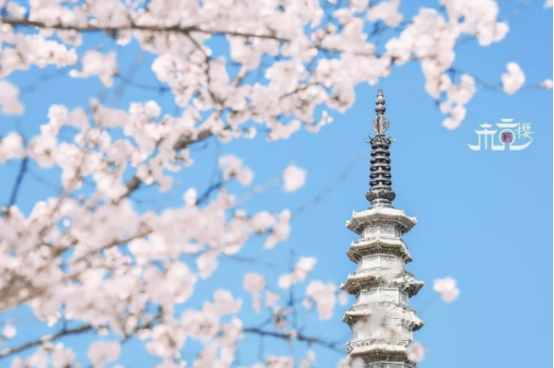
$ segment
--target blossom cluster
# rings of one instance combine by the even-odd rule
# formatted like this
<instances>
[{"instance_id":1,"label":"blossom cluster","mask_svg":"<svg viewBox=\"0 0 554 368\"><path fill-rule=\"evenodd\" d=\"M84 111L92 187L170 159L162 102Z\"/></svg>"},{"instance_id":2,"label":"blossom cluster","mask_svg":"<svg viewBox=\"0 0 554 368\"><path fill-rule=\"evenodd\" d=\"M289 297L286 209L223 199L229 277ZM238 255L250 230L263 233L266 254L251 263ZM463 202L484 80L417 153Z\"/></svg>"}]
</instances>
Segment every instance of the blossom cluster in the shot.
<instances>
[{"instance_id":1,"label":"blossom cluster","mask_svg":"<svg viewBox=\"0 0 554 368\"><path fill-rule=\"evenodd\" d=\"M491 0L439 0L440 10L424 7L410 20L403 16L399 0L367 1L272 0L256 1L216 0L194 1L168 0L136 1L30 1L23 4L0 0L0 113L19 116L32 107L22 104L24 90L11 79L17 73L39 69L60 71L77 83L96 77L107 90L133 82L125 78L118 51L136 46L150 57L149 69L157 82L170 93L179 113L165 114L159 103L151 99L121 106L93 97L87 106L51 105L35 136L28 137L16 130L0 137L0 163L20 163L20 176L29 175L28 164L44 172L60 174L53 195L36 202L30 211L22 210L17 200L21 182L16 181L10 201L0 209L0 313L26 306L50 332L20 345L10 343L17 334L17 323L9 321L2 328L0 359L12 358L12 368L46 367L71 368L84 359L60 340L85 332L99 338L88 347L86 359L96 368L118 363L128 339L138 338L149 353L160 359L157 368L228 368L237 364L238 343L246 334L269 336L289 343L310 342L300 362L289 356L265 355L255 367L313 367L316 357L312 344L342 353L343 347L304 334L296 318L299 313L314 314L321 320L333 319L338 305L346 305L346 296L335 283L310 278L318 259L300 255L274 278L259 271L239 275L254 313L269 319L265 326L245 326L241 315L247 308L245 299L219 287L196 309L188 305L203 283L217 272L223 260L237 257L250 240L263 237L263 252L270 252L288 239L294 212L288 209L246 211L230 188L233 181L248 191L256 180L247 160L231 154L218 156L215 179L205 192L187 186L180 201L162 209L145 209L137 204L135 193L145 187L164 193L174 188L177 176L196 163L194 147L211 138L224 143L249 139L283 140L302 130L315 134L333 122L332 111L344 112L354 104L358 84L374 85L390 74L393 67L416 61L421 65L427 93L438 102L447 129L455 129L464 120L467 105L477 91L477 79L466 73L453 73L457 43L466 38L475 38L482 47L502 41L510 29L500 18L498 4ZM285 193L298 192L309 179L305 169L290 163L278 177ZM527 83L522 68L512 60L499 78L504 92L514 94ZM447 303L460 295L453 278L436 281L435 289ZM187 360L181 353L189 342L202 346L196 358ZM422 360L424 348L415 343L409 349L411 361ZM103 40L93 46L84 35L93 33ZM355 328L373 329L375 320ZM540 87L551 90L552 80L545 80ZM29 350L33 352L19 358L18 353Z\"/></svg>"}]
</instances>

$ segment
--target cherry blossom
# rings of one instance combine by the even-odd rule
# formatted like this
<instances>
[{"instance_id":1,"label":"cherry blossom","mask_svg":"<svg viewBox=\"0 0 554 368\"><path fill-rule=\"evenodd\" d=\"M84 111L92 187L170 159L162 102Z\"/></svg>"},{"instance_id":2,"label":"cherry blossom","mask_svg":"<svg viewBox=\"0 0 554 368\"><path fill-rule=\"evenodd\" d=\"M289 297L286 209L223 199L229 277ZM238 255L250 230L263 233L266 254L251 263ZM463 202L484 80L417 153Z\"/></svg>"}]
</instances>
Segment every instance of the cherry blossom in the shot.
<instances>
[{"instance_id":1,"label":"cherry blossom","mask_svg":"<svg viewBox=\"0 0 554 368\"><path fill-rule=\"evenodd\" d=\"M433 286L434 290L440 294L442 298L445 302L449 303L457 299L461 291L456 287L456 280L451 277L447 277L443 279L436 279Z\"/></svg>"},{"instance_id":2,"label":"cherry blossom","mask_svg":"<svg viewBox=\"0 0 554 368\"><path fill-rule=\"evenodd\" d=\"M300 168L293 164L289 164L283 173L284 190L287 192L293 192L297 190L305 185L306 177L306 170Z\"/></svg>"},{"instance_id":3,"label":"cherry blossom","mask_svg":"<svg viewBox=\"0 0 554 368\"><path fill-rule=\"evenodd\" d=\"M365 363L363 359L359 357L357 358L355 358L351 363L350 367L353 368L363 368L365 367Z\"/></svg>"},{"instance_id":4,"label":"cherry blossom","mask_svg":"<svg viewBox=\"0 0 554 368\"><path fill-rule=\"evenodd\" d=\"M267 237L267 238L263 246L267 249L271 249L280 241L287 239L290 232L290 224L291 214L289 210L285 209L276 217L276 222L274 226L273 224L271 235Z\"/></svg>"},{"instance_id":5,"label":"cherry blossom","mask_svg":"<svg viewBox=\"0 0 554 368\"><path fill-rule=\"evenodd\" d=\"M71 77L78 78L86 78L92 75L98 75L102 82L107 87L111 87L113 84L113 77L117 72L116 53L103 54L95 50L91 50L84 55L81 62L82 66L82 71L71 70L69 74Z\"/></svg>"},{"instance_id":6,"label":"cherry blossom","mask_svg":"<svg viewBox=\"0 0 554 368\"><path fill-rule=\"evenodd\" d=\"M316 349L329 349L343 357L345 350L299 323L316 310L320 320L332 319L335 303L346 304L348 296L333 283L309 278L318 260L312 256L292 257L292 264L281 265L273 259L276 253L289 250L286 242L293 230L296 207L263 209L247 202L264 193L247 156L238 157L239 144L286 140L301 132L318 133L355 104L360 84L377 85L397 68L415 62L422 70L425 91L438 105L445 129L454 130L465 121L469 101L478 97L478 88L487 84L457 66L458 47L464 40L475 39L480 47L497 43L509 36L510 27L495 0L442 0L420 8L412 18L403 14L400 0L304 1L263 1L259 2L154 0L142 3L110 0L82 2L36 1L18 3L5 1L0 21L0 113L11 119L25 118L31 108L26 97L51 79L67 78L84 97L65 101L62 95L32 127L9 126L0 138L0 161L19 171L0 219L0 311L24 310L47 333L27 337L16 319L3 326L0 356L17 368L82 366L87 357L95 368L124 362L126 342L133 339L157 359L158 368L226 368L237 365L239 341L248 335L295 345L296 356L277 356L270 348L254 362L246 362L246 366L280 368L315 366ZM552 89L552 79L526 85L525 76L518 64L511 62L500 79L504 92L512 94L525 86ZM247 298L218 286L212 287L209 281L230 262L242 262L248 267L234 267L231 277L243 283ZM280 176L284 192L294 192L306 185L307 170L290 163ZM189 183L198 165L205 165L204 150L214 145L218 147L209 178ZM454 279L437 279L435 289L447 303L460 295ZM370 318L355 327L364 333L371 332L375 323L395 324L381 319L377 307ZM28 205L28 187L32 184L47 186L47 194ZM82 334L93 338L87 353L73 348L72 337ZM36 82L20 86L16 81L28 70L41 75ZM136 100L124 94L131 87L149 94ZM101 82L101 92L89 91L87 79ZM397 268L382 275L385 281L395 282ZM251 298L255 314L242 304ZM198 354L182 354L192 347L198 347ZM416 358L423 354L413 346Z\"/></svg>"},{"instance_id":7,"label":"cherry blossom","mask_svg":"<svg viewBox=\"0 0 554 368\"><path fill-rule=\"evenodd\" d=\"M303 281L312 270L317 262L316 258L310 257L301 257L291 273L286 274L281 276L278 283L281 288L285 289L289 288L296 283Z\"/></svg>"},{"instance_id":8,"label":"cherry blossom","mask_svg":"<svg viewBox=\"0 0 554 368\"><path fill-rule=\"evenodd\" d=\"M316 355L314 351L312 350L308 350L305 357L301 360L300 365L299 363L300 368L309 368L313 366L312 363L314 363L316 360Z\"/></svg>"},{"instance_id":9,"label":"cherry blossom","mask_svg":"<svg viewBox=\"0 0 554 368\"><path fill-rule=\"evenodd\" d=\"M3 114L19 114L23 113L24 109L23 105L18 99L20 92L18 87L9 82L5 80L0 80L0 104L1 110Z\"/></svg>"},{"instance_id":10,"label":"cherry blossom","mask_svg":"<svg viewBox=\"0 0 554 368\"><path fill-rule=\"evenodd\" d=\"M383 20L387 25L391 27L395 27L399 25L403 18L401 14L397 12L400 0L388 0L373 6L368 10L367 17L370 21L374 22L378 20Z\"/></svg>"},{"instance_id":11,"label":"cherry blossom","mask_svg":"<svg viewBox=\"0 0 554 368\"><path fill-rule=\"evenodd\" d=\"M231 155L220 157L219 161L219 165L223 168L223 179L228 180L233 177L236 177L239 182L243 185L248 185L252 182L253 178L253 172L248 168L242 166L241 160L236 157Z\"/></svg>"},{"instance_id":12,"label":"cherry blossom","mask_svg":"<svg viewBox=\"0 0 554 368\"><path fill-rule=\"evenodd\" d=\"M244 275L244 289L249 292L252 296L253 300L253 309L259 312L261 307L259 297L260 299L260 292L265 286L265 280L264 276L260 274L249 273Z\"/></svg>"},{"instance_id":13,"label":"cherry blossom","mask_svg":"<svg viewBox=\"0 0 554 368\"><path fill-rule=\"evenodd\" d=\"M280 295L276 293L270 291L266 291L265 296L265 301L266 299L265 305L269 307L271 307L275 305L279 300L280 299Z\"/></svg>"},{"instance_id":14,"label":"cherry blossom","mask_svg":"<svg viewBox=\"0 0 554 368\"><path fill-rule=\"evenodd\" d=\"M91 345L88 352L88 356L92 363L95 368L104 366L108 363L117 359L120 353L120 344L117 342L108 342L98 341Z\"/></svg>"},{"instance_id":15,"label":"cherry blossom","mask_svg":"<svg viewBox=\"0 0 554 368\"><path fill-rule=\"evenodd\" d=\"M373 335L379 328L383 322L387 312L384 308L376 307L377 308L372 308L372 310L369 318L363 318L357 321L353 326L353 333L357 336L365 336L369 337Z\"/></svg>"},{"instance_id":16,"label":"cherry blossom","mask_svg":"<svg viewBox=\"0 0 554 368\"><path fill-rule=\"evenodd\" d=\"M74 352L70 349L64 347L62 343L57 343L52 352L51 358L51 362L54 368L64 368L70 366L74 361L76 356Z\"/></svg>"},{"instance_id":17,"label":"cherry blossom","mask_svg":"<svg viewBox=\"0 0 554 368\"><path fill-rule=\"evenodd\" d=\"M409 344L406 351L408 360L409 360L415 363L419 363L423 359L425 354L425 350L423 346L419 343L414 341Z\"/></svg>"},{"instance_id":18,"label":"cherry blossom","mask_svg":"<svg viewBox=\"0 0 554 368\"><path fill-rule=\"evenodd\" d=\"M2 336L8 339L9 339L13 338L16 334L17 331L15 327L11 325L7 325L3 328L2 332Z\"/></svg>"},{"instance_id":19,"label":"cherry blossom","mask_svg":"<svg viewBox=\"0 0 554 368\"><path fill-rule=\"evenodd\" d=\"M23 138L18 134L14 132L9 133L0 140L0 162L4 162L11 159L25 157L25 152Z\"/></svg>"},{"instance_id":20,"label":"cherry blossom","mask_svg":"<svg viewBox=\"0 0 554 368\"><path fill-rule=\"evenodd\" d=\"M318 311L320 319L329 319L333 316L333 311L336 301L336 287L334 284L330 283L325 284L320 281L316 280L312 280L306 289L306 295L315 301L316 307Z\"/></svg>"},{"instance_id":21,"label":"cherry blossom","mask_svg":"<svg viewBox=\"0 0 554 368\"><path fill-rule=\"evenodd\" d=\"M524 73L518 64L514 62L507 63L507 68L508 72L503 74L501 79L504 91L509 94L513 94L519 90L523 85L525 81L525 75Z\"/></svg>"}]
</instances>

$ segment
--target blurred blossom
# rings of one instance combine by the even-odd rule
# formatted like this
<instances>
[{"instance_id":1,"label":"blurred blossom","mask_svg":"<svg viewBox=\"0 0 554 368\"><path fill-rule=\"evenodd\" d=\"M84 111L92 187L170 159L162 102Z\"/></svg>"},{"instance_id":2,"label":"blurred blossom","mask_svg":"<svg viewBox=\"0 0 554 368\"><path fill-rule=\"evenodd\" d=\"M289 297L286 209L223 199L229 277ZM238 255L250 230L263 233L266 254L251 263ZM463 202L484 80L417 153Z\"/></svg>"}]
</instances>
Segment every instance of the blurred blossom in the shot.
<instances>
[{"instance_id":1,"label":"blurred blossom","mask_svg":"<svg viewBox=\"0 0 554 368\"><path fill-rule=\"evenodd\" d=\"M253 309L258 312L259 312L261 308L260 301L260 292L265 286L265 279L263 275L254 273L247 273L244 277L244 289L249 292L252 296L253 300Z\"/></svg>"},{"instance_id":2,"label":"blurred blossom","mask_svg":"<svg viewBox=\"0 0 554 368\"><path fill-rule=\"evenodd\" d=\"M320 319L324 320L331 318L333 314L333 310L336 302L336 286L331 283L324 284L323 282L316 280L311 281L306 290L306 294L315 302L318 312Z\"/></svg>"},{"instance_id":3,"label":"blurred blossom","mask_svg":"<svg viewBox=\"0 0 554 368\"><path fill-rule=\"evenodd\" d=\"M283 174L284 188L285 192L293 192L297 190L305 185L306 177L306 170L302 169L297 166L290 164L285 170Z\"/></svg>"},{"instance_id":4,"label":"blurred blossom","mask_svg":"<svg viewBox=\"0 0 554 368\"><path fill-rule=\"evenodd\" d=\"M19 134L13 132L8 134L0 139L0 163L11 159L23 157L25 154L23 139Z\"/></svg>"},{"instance_id":5,"label":"blurred blossom","mask_svg":"<svg viewBox=\"0 0 554 368\"><path fill-rule=\"evenodd\" d=\"M442 298L445 302L449 303L457 299L461 291L456 287L456 280L451 277L447 277L442 279L436 279L433 286L434 290L440 294Z\"/></svg>"},{"instance_id":6,"label":"blurred blossom","mask_svg":"<svg viewBox=\"0 0 554 368\"><path fill-rule=\"evenodd\" d=\"M0 80L0 105L2 113L7 115L20 114L24 112L24 107L18 99L19 93L20 93L19 88L9 82L4 80Z\"/></svg>"},{"instance_id":7,"label":"blurred blossom","mask_svg":"<svg viewBox=\"0 0 554 368\"><path fill-rule=\"evenodd\" d=\"M119 342L112 342L98 341L93 343L90 347L88 351L88 356L92 364L95 368L99 368L105 366L106 364L115 360L119 357L120 351L120 346Z\"/></svg>"},{"instance_id":8,"label":"blurred blossom","mask_svg":"<svg viewBox=\"0 0 554 368\"><path fill-rule=\"evenodd\" d=\"M298 282L303 281L306 277L313 269L313 268L317 262L317 259L313 257L301 257L292 272L288 274L282 275L279 279L278 283L281 288L285 289L289 289L293 285Z\"/></svg>"},{"instance_id":9,"label":"blurred blossom","mask_svg":"<svg viewBox=\"0 0 554 368\"><path fill-rule=\"evenodd\" d=\"M416 342L411 342L408 346L406 352L408 360L409 360L415 363L419 363L424 357L425 353L425 349L424 348L420 343Z\"/></svg>"},{"instance_id":10,"label":"blurred blossom","mask_svg":"<svg viewBox=\"0 0 554 368\"><path fill-rule=\"evenodd\" d=\"M525 81L525 75L523 71L518 64L514 62L507 63L507 73L502 74L501 78L503 87L505 92L509 94L513 94L519 90L523 85Z\"/></svg>"},{"instance_id":11,"label":"blurred blossom","mask_svg":"<svg viewBox=\"0 0 554 368\"><path fill-rule=\"evenodd\" d=\"M16 332L17 332L15 327L9 324L7 324L2 331L2 336L3 336L8 339L9 339L13 338L16 334Z\"/></svg>"}]
</instances>

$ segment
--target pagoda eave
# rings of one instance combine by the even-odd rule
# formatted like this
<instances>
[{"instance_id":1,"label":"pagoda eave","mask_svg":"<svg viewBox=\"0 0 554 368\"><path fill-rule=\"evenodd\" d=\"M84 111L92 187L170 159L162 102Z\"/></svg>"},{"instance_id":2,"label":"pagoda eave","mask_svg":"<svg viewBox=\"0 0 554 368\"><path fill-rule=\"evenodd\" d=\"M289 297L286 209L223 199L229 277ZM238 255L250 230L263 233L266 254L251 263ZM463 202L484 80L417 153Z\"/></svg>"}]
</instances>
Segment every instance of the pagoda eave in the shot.
<instances>
[{"instance_id":1,"label":"pagoda eave","mask_svg":"<svg viewBox=\"0 0 554 368\"><path fill-rule=\"evenodd\" d=\"M394 277L390 277L392 271L388 270L372 269L374 270L363 271L348 275L347 280L339 287L344 291L352 295L355 295L365 288L372 287L378 287L384 284L397 287L401 290L405 292L411 297L417 294L424 285L424 281L415 280L414 276L409 272L404 270L401 275Z\"/></svg>"},{"instance_id":2,"label":"pagoda eave","mask_svg":"<svg viewBox=\"0 0 554 368\"><path fill-rule=\"evenodd\" d=\"M359 212L353 211L352 218L346 222L346 227L360 236L367 226L389 224L398 226L403 233L407 232L416 225L417 221L415 217L410 217L405 215L403 210L399 210L391 207L379 207L377 208L369 209Z\"/></svg>"},{"instance_id":3,"label":"pagoda eave","mask_svg":"<svg viewBox=\"0 0 554 368\"><path fill-rule=\"evenodd\" d=\"M346 312L341 321L353 326L359 319L369 317L374 313L375 307L380 308L387 307L388 304L390 313L389 318L397 319L401 321L403 326L410 327L414 332L420 329L424 326L425 322L415 315L415 311L410 308L397 305L390 305L393 303L379 302L381 303L363 304L355 304Z\"/></svg>"},{"instance_id":4,"label":"pagoda eave","mask_svg":"<svg viewBox=\"0 0 554 368\"><path fill-rule=\"evenodd\" d=\"M369 363L366 364L364 368L415 368L416 366L415 364L404 362L399 362L387 360L380 360L378 361L373 361Z\"/></svg>"},{"instance_id":5,"label":"pagoda eave","mask_svg":"<svg viewBox=\"0 0 554 368\"><path fill-rule=\"evenodd\" d=\"M411 262L412 258L405 244L401 239L395 238L389 238L377 237L379 238L361 239L354 243L352 243L346 253L351 261L357 263L363 256L381 253L397 255L407 263Z\"/></svg>"},{"instance_id":6,"label":"pagoda eave","mask_svg":"<svg viewBox=\"0 0 554 368\"><path fill-rule=\"evenodd\" d=\"M365 359L377 360L386 359L393 361L403 362L408 361L406 350L410 342L409 340L401 341L397 341L390 339L366 339L364 340L354 340L347 344L347 351L350 355L351 358L355 358L362 355Z\"/></svg>"}]
</instances>

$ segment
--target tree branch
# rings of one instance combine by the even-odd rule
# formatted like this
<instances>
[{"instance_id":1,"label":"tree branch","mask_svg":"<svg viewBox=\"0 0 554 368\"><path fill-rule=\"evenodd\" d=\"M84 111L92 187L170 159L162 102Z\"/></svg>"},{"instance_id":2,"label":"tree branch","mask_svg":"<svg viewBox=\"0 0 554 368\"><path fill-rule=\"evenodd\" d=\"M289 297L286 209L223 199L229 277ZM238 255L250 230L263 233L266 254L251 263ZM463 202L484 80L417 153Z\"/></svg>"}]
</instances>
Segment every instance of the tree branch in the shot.
<instances>
[{"instance_id":1,"label":"tree branch","mask_svg":"<svg viewBox=\"0 0 554 368\"><path fill-rule=\"evenodd\" d=\"M317 338L306 336L300 333L296 334L290 333L283 333L272 331L268 331L257 328L246 328L242 330L244 333L255 334L262 336L266 336L281 339L288 340L286 341L296 340L313 344L321 346L331 350L340 354L345 354L346 350L338 347L336 343L330 343Z\"/></svg>"},{"instance_id":2,"label":"tree branch","mask_svg":"<svg viewBox=\"0 0 554 368\"><path fill-rule=\"evenodd\" d=\"M129 24L116 27L110 26L96 26L89 24L85 26L76 26L59 23L55 24L49 24L39 21L33 21L26 18L17 18L1 17L0 22L14 26L26 26L46 29L69 30L80 32L104 32L110 35L114 35L121 31L135 30L140 31L163 32L169 32L187 34L194 32L203 33L213 35L227 35L243 37L252 37L277 40L282 41L288 41L271 34L257 34L244 32L225 30L206 30L197 25L193 26L183 27L179 25L169 26L141 25L130 22Z\"/></svg>"},{"instance_id":3,"label":"tree branch","mask_svg":"<svg viewBox=\"0 0 554 368\"><path fill-rule=\"evenodd\" d=\"M53 335L47 335L37 340L31 341L13 348L7 348L3 349L0 353L0 360L14 354L21 352L30 348L38 346L46 342L54 341L65 336L80 334L96 329L91 325L85 325L80 327L72 329L64 329Z\"/></svg>"},{"instance_id":4,"label":"tree branch","mask_svg":"<svg viewBox=\"0 0 554 368\"><path fill-rule=\"evenodd\" d=\"M16 203L18 194L24 178L26 173L27 173L28 156L25 156L22 160L18 174L10 196L10 199L7 207L7 211L9 211L9 208Z\"/></svg>"}]
</instances>

